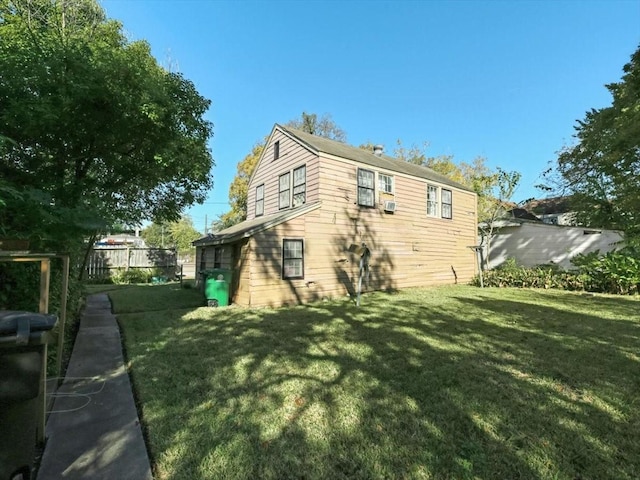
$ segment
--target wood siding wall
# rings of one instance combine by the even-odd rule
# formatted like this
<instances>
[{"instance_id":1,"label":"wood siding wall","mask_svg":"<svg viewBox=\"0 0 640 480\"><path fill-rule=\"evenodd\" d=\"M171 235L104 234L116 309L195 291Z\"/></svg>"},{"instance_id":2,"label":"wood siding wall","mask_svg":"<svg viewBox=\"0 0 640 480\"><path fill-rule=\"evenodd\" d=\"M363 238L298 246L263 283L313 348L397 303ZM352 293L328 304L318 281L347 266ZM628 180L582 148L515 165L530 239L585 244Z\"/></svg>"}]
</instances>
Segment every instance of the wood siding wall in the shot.
<instances>
[{"instance_id":1,"label":"wood siding wall","mask_svg":"<svg viewBox=\"0 0 640 480\"><path fill-rule=\"evenodd\" d=\"M475 253L469 247L477 243L477 216L476 197L474 193L445 186L453 195L453 219L427 217L427 182L442 187L436 183L390 172L380 172L394 176L394 197L380 196L376 185L376 208L357 206L357 164L323 156L319 158L319 185L316 197L323 202L321 208L255 235L247 246L249 268L242 280L248 282L249 295L237 295L237 303L252 306L274 306L300 303L327 297L355 294L359 271L359 256L349 251L349 246L366 243L372 253L370 263L370 276L367 290L390 290L414 287L468 282L476 272ZM282 279L282 245L285 238L299 238L304 240L304 279L294 280ZM393 198L397 206L395 213L384 213L383 200ZM277 179L278 171L273 168L269 174ZM256 175L254 180L262 178Z\"/></svg>"},{"instance_id":2,"label":"wood siding wall","mask_svg":"<svg viewBox=\"0 0 640 480\"><path fill-rule=\"evenodd\" d=\"M279 176L301 166L306 165L306 204L317 202L319 191L319 170L318 157L307 149L292 140L287 136L276 130L265 147L263 155L252 177L248 188L247 207L247 220L255 219L255 199L256 187L265 184L264 201L264 216L279 212L278 202L279 190ZM281 143L279 149L280 157L274 161L274 145L277 140Z\"/></svg>"}]
</instances>

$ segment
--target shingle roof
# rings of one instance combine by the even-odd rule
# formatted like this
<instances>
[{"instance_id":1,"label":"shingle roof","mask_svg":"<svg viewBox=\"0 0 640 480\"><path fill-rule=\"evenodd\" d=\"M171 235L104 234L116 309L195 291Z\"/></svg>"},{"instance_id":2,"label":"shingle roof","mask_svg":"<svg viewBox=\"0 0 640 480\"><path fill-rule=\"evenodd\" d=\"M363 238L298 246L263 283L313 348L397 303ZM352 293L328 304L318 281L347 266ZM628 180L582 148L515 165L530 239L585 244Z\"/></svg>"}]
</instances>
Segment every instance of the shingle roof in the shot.
<instances>
[{"instance_id":1,"label":"shingle roof","mask_svg":"<svg viewBox=\"0 0 640 480\"><path fill-rule=\"evenodd\" d=\"M257 217L251 220L247 220L223 230L200 238L192 242L192 246L197 246L216 245L233 242L243 238L249 237L259 232L277 225L320 207L320 202L306 205L269 215Z\"/></svg>"},{"instance_id":2,"label":"shingle roof","mask_svg":"<svg viewBox=\"0 0 640 480\"><path fill-rule=\"evenodd\" d=\"M294 137L316 152L320 152L340 157L367 165L373 167L417 177L436 182L468 191L473 191L468 187L456 182L441 174L427 167L417 165L385 155L379 156L360 148L351 146L343 143L307 133L300 130L289 127L285 127L278 125L280 129Z\"/></svg>"}]
</instances>

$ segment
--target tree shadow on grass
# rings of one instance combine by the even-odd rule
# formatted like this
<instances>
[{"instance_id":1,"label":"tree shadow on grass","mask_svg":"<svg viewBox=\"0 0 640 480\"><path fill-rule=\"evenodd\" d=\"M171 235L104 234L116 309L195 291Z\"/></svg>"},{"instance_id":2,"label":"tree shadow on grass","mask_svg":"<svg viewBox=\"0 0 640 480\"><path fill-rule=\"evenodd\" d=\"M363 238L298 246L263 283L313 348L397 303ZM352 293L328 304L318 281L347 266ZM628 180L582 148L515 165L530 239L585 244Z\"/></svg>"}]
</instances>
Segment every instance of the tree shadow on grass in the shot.
<instances>
[{"instance_id":1,"label":"tree shadow on grass","mask_svg":"<svg viewBox=\"0 0 640 480\"><path fill-rule=\"evenodd\" d=\"M128 352L159 479L210 478L631 478L640 466L633 452L638 418L623 401L630 401L637 386L611 370L637 368L632 359L595 340L626 335L632 347L635 324L629 322L628 331L610 331L592 339L577 332L564 337L565 319L553 333L536 324L536 318L551 318L560 311L557 307L527 305L526 301L506 301L478 295L427 301L406 295L368 295L360 310L348 302L333 302L281 310L201 309L159 323L141 314L121 316ZM609 377L610 386L562 369L586 353L591 356L603 353L615 361L603 363L599 378ZM618 405L607 398L608 388L622 391ZM586 315L585 325L598 325L598 317Z\"/></svg>"}]
</instances>

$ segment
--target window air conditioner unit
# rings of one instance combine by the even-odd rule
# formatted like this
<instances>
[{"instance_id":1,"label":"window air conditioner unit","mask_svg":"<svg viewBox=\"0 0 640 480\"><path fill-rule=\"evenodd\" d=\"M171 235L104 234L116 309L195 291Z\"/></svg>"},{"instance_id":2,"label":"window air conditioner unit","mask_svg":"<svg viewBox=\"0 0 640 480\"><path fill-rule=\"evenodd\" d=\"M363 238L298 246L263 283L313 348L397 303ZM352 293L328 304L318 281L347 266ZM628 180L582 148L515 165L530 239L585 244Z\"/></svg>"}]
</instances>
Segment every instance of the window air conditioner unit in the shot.
<instances>
[{"instance_id":1,"label":"window air conditioner unit","mask_svg":"<svg viewBox=\"0 0 640 480\"><path fill-rule=\"evenodd\" d=\"M384 202L384 211L387 212L391 213L395 212L396 208L396 202L394 201L387 200L385 201Z\"/></svg>"}]
</instances>

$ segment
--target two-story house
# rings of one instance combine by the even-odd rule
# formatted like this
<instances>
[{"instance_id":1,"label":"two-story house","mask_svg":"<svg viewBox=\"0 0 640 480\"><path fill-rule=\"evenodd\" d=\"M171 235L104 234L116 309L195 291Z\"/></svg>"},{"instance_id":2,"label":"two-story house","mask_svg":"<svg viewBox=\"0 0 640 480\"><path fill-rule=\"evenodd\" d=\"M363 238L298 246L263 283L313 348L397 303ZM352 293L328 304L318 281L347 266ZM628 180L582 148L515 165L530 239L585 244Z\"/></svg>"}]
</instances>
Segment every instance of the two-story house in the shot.
<instances>
[{"instance_id":1,"label":"two-story house","mask_svg":"<svg viewBox=\"0 0 640 480\"><path fill-rule=\"evenodd\" d=\"M476 272L474 251L468 247L476 244L477 214L477 195L468 188L430 169L395 159L383 154L381 148L369 151L275 124L249 183L247 221L195 241L198 269L223 268L232 270L230 297L234 303L247 306L275 306L298 303L355 293L361 272L360 259L363 243L370 252L368 273L363 280L367 290L389 290L469 281Z\"/></svg>"}]
</instances>

